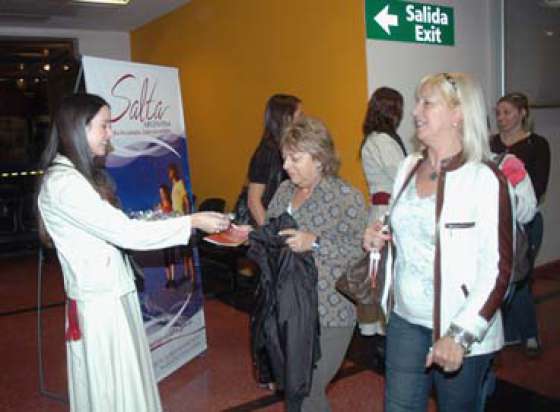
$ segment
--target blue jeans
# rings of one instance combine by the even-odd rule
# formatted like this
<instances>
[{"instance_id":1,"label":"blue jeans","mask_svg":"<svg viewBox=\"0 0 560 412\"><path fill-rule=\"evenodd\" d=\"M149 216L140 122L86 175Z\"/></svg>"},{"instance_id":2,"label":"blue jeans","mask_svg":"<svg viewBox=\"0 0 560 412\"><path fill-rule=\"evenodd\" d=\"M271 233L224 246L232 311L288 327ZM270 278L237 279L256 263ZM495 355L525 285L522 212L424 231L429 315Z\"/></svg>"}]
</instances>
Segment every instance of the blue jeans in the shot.
<instances>
[{"instance_id":1,"label":"blue jeans","mask_svg":"<svg viewBox=\"0 0 560 412\"><path fill-rule=\"evenodd\" d=\"M386 375L385 398L385 412L423 412L427 410L429 396L433 385L435 387L439 412L472 412L477 410L482 402L482 383L487 372L494 354L479 355L465 358L462 367L458 372L451 374L444 373L441 369L434 367L426 370L425 363L427 354L432 343L432 330L418 325L411 324L393 312L390 317L386 335Z\"/></svg>"},{"instance_id":2,"label":"blue jeans","mask_svg":"<svg viewBox=\"0 0 560 412\"><path fill-rule=\"evenodd\" d=\"M541 213L539 211L532 221L526 225L528 238L531 267L529 274L527 278L515 285L512 296L508 301L504 308L504 332L506 342L520 340L524 342L529 338L538 337L538 330L535 305L531 290L532 277L535 260L541 245L543 236L543 221Z\"/></svg>"}]
</instances>

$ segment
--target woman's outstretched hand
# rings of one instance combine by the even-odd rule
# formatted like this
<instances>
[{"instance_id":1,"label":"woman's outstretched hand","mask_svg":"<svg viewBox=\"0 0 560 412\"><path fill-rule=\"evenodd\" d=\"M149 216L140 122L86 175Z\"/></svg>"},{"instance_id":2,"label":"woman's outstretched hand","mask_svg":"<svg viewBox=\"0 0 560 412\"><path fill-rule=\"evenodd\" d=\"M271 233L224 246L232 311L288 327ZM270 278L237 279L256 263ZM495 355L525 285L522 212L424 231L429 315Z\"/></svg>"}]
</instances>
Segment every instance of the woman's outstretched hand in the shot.
<instances>
[{"instance_id":1,"label":"woman's outstretched hand","mask_svg":"<svg viewBox=\"0 0 560 412\"><path fill-rule=\"evenodd\" d=\"M388 231L387 227L383 225L382 221L375 221L372 225L368 226L364 234L363 239L363 247L366 251L370 251L373 249L380 250L384 247L385 243L391 239L391 235Z\"/></svg>"},{"instance_id":2,"label":"woman's outstretched hand","mask_svg":"<svg viewBox=\"0 0 560 412\"><path fill-rule=\"evenodd\" d=\"M233 230L234 229L235 229L239 231L250 232L254 230L253 226L247 224L243 225L240 225L232 223Z\"/></svg>"},{"instance_id":3,"label":"woman's outstretched hand","mask_svg":"<svg viewBox=\"0 0 560 412\"><path fill-rule=\"evenodd\" d=\"M208 233L218 233L224 231L228 229L231 223L228 215L222 213L214 212L199 212L191 214L191 224L193 228L201 230Z\"/></svg>"}]
</instances>

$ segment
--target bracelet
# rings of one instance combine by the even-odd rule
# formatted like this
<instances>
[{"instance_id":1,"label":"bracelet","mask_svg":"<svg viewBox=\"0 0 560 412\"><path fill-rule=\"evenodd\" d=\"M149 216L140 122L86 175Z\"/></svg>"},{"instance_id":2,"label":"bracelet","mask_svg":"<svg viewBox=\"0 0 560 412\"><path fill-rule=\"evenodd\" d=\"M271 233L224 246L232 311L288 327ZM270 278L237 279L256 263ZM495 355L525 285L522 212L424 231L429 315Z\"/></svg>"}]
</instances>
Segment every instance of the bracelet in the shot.
<instances>
[{"instance_id":1,"label":"bracelet","mask_svg":"<svg viewBox=\"0 0 560 412\"><path fill-rule=\"evenodd\" d=\"M470 353L472 345L476 340L475 336L469 332L462 328L454 324L451 324L445 335L452 338L454 342L460 345L464 350L465 355Z\"/></svg>"},{"instance_id":2,"label":"bracelet","mask_svg":"<svg viewBox=\"0 0 560 412\"><path fill-rule=\"evenodd\" d=\"M318 252L320 248L320 239L318 235L315 240L312 244L311 246L311 250L315 252Z\"/></svg>"}]
</instances>

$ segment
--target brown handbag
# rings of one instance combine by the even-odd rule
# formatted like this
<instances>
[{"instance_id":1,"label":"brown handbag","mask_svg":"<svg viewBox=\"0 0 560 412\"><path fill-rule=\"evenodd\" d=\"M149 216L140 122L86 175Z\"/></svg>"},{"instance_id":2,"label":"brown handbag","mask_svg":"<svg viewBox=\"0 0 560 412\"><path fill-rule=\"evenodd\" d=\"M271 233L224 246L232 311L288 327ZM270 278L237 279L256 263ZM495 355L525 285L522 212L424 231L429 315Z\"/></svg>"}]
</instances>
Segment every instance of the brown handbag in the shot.
<instances>
[{"instance_id":1,"label":"brown handbag","mask_svg":"<svg viewBox=\"0 0 560 412\"><path fill-rule=\"evenodd\" d=\"M374 273L370 273L370 253L366 252L354 263L349 266L345 273L337 279L335 286L337 290L357 305L358 315L358 320L362 323L370 323L378 321L385 321L385 315L382 309L382 299L385 286L387 269L385 265L394 263L396 250L392 241L389 241L381 251L377 265L372 268ZM402 186L393 201L390 210L391 210L409 183L416 172L421 162L419 160L411 169L404 181ZM392 297L389 293L388 300L387 310L389 314L392 307ZM384 217L384 224L390 228L390 213ZM390 250L392 258L388 263Z\"/></svg>"},{"instance_id":2,"label":"brown handbag","mask_svg":"<svg viewBox=\"0 0 560 412\"><path fill-rule=\"evenodd\" d=\"M380 306L375 304L373 297L373 292L371 288L371 283L369 277L369 254L364 254L356 263L352 264L346 272L338 278L335 285L337 290L345 296L357 306L357 315L359 323L373 323L383 319L383 315Z\"/></svg>"},{"instance_id":3,"label":"brown handbag","mask_svg":"<svg viewBox=\"0 0 560 412\"><path fill-rule=\"evenodd\" d=\"M381 306L381 299L385 282L385 277L384 264L378 263L377 268L373 267L373 273L370 273L370 253L364 253L355 263L351 264L345 273L337 279L336 285L336 289L354 303L357 307L357 312L359 323L374 323L378 321L384 323L385 319ZM380 258L387 257L387 253L382 253ZM373 277L376 281L371 281Z\"/></svg>"}]
</instances>

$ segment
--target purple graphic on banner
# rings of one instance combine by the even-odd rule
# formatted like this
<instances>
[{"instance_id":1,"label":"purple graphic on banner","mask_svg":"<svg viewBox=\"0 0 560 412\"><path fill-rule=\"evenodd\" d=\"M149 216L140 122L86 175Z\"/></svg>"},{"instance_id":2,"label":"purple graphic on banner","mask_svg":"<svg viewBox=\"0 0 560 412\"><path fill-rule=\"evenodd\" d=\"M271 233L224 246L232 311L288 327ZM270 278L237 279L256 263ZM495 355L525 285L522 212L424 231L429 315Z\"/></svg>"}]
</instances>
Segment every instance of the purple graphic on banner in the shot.
<instances>
[{"instance_id":1,"label":"purple graphic on banner","mask_svg":"<svg viewBox=\"0 0 560 412\"><path fill-rule=\"evenodd\" d=\"M138 154L134 157L124 160L119 157L111 156L106 164L117 185L117 193L123 205L123 209L128 213L153 209L160 202L159 187L163 184L171 184L168 175L168 165L174 164L178 167L178 171L183 180L191 202L192 202L192 189L189 171L187 146L185 138L181 136L176 136L175 141L166 142L173 150L159 148L157 152L152 152L148 154ZM174 153L180 153L180 158Z\"/></svg>"},{"instance_id":2,"label":"purple graphic on banner","mask_svg":"<svg viewBox=\"0 0 560 412\"><path fill-rule=\"evenodd\" d=\"M178 344L188 338L185 334L195 335L200 334L200 328L205 328L203 323L198 327L191 325L196 314L202 310L203 300L200 269L197 251L190 246L174 247L156 251L134 252L133 257L143 273L144 278L138 290L148 339L152 351L169 350L166 346L174 341ZM167 138L166 145L146 146L136 157L122 158L112 155L107 163L108 169L116 183L118 196L121 201L123 210L128 214L143 219L159 219L181 214L174 210L171 197L172 188L179 180L186 191L187 198L182 213L190 213L193 200L186 141L183 136L175 136L174 140ZM171 175L170 169L175 170Z\"/></svg>"}]
</instances>

